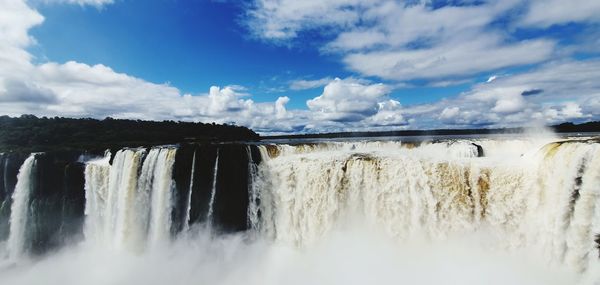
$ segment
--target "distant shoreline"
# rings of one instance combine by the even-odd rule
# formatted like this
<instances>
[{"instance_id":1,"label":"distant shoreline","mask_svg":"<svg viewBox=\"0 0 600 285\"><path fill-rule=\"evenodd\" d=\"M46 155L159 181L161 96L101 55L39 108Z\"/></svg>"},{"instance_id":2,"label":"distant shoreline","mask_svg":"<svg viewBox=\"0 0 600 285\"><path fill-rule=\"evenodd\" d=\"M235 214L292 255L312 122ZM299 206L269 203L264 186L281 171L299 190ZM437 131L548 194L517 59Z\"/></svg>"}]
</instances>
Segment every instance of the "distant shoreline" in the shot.
<instances>
[{"instance_id":1,"label":"distant shoreline","mask_svg":"<svg viewBox=\"0 0 600 285\"><path fill-rule=\"evenodd\" d=\"M517 127L519 128L502 128L480 129L445 129L423 130L407 130L363 132L339 132L329 133L307 134L282 135L268 136L261 136L261 140L270 139L305 139L331 138L376 137L392 137L431 136L476 135L505 134L518 134L526 132L530 130L535 130L535 128ZM600 122L595 121L581 124L563 123L558 125L548 126L548 128L556 133L587 133L600 132Z\"/></svg>"},{"instance_id":2,"label":"distant shoreline","mask_svg":"<svg viewBox=\"0 0 600 285\"><path fill-rule=\"evenodd\" d=\"M55 117L51 118L24 115L17 118L13 118L6 116L0 116L0 152L17 152L26 153L46 151L85 151L91 153L102 153L107 149L120 149L126 147L148 147L175 144L255 143L273 140L310 139L326 139L400 137L459 136L527 133L536 129L523 128L461 129L412 130L381 131L368 132L344 132L309 134L294 134L271 136L260 136L249 128L224 124L165 121L149 121L116 119L108 118L100 120L86 118L80 119ZM600 121L579 124L567 123L546 127L557 133L585 133L600 132Z\"/></svg>"}]
</instances>

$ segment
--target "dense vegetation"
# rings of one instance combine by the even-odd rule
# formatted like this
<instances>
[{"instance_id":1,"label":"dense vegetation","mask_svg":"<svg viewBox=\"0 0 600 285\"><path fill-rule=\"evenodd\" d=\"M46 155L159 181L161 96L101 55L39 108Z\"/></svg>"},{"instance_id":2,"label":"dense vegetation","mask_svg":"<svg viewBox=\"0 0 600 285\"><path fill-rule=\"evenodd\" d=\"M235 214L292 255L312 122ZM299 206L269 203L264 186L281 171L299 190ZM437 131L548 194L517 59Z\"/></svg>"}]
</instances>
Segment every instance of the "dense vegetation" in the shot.
<instances>
[{"instance_id":1,"label":"dense vegetation","mask_svg":"<svg viewBox=\"0 0 600 285\"><path fill-rule=\"evenodd\" d=\"M527 130L524 128L495 128L493 129L448 129L426 130L407 130L389 131L367 132L346 132L332 133L310 134L275 136L262 137L268 139L281 139L304 138L337 138L360 137L412 136L437 136L460 135L480 135L493 134L516 133L521 133ZM580 124L566 123L549 127L557 133L596 132L600 132L600 122L589 122Z\"/></svg>"},{"instance_id":2,"label":"dense vegetation","mask_svg":"<svg viewBox=\"0 0 600 285\"><path fill-rule=\"evenodd\" d=\"M164 121L160 122L136 120L128 120L107 118L103 120L63 118L59 117L49 118L44 117L40 118L32 115L23 115L15 119L7 116L0 116L0 152L14 151L26 153L40 151L71 150L95 152L100 153L107 149L115 149L126 147L148 146L195 142L224 142L256 140L262 138L257 134L248 128L237 126L187 122ZM334 138L357 137L400 136L464 135L515 133L523 132L523 128L499 128L495 129L450 129L428 130L411 130L372 132L348 132L317 134L310 134L264 137L281 139L294 138ZM600 122L589 122L581 124L565 123L549 127L558 133L573 132L600 132Z\"/></svg>"},{"instance_id":3,"label":"dense vegetation","mask_svg":"<svg viewBox=\"0 0 600 285\"><path fill-rule=\"evenodd\" d=\"M107 118L103 120L90 119L54 118L38 117L31 115L24 115L17 118L13 118L6 116L0 116L0 152L11 151L29 152L57 150L85 150L95 152L111 148L147 146L188 142L220 142L250 140L259 139L258 135L248 128L230 125L225 125L185 122L165 121L161 122L134 120L127 120Z\"/></svg>"},{"instance_id":4,"label":"dense vegetation","mask_svg":"<svg viewBox=\"0 0 600 285\"><path fill-rule=\"evenodd\" d=\"M553 128L555 132L561 133L578 132L600 132L600 121L593 121L595 122L591 122L579 124L574 124L569 122L553 126L551 127Z\"/></svg>"}]
</instances>

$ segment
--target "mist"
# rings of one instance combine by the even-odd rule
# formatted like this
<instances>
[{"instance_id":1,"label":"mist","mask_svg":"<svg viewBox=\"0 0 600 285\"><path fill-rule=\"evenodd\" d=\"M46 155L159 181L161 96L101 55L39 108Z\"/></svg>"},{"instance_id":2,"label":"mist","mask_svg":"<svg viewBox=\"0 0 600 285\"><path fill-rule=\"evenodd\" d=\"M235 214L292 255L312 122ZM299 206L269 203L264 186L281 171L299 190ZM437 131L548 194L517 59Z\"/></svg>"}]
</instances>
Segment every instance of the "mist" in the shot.
<instances>
[{"instance_id":1,"label":"mist","mask_svg":"<svg viewBox=\"0 0 600 285\"><path fill-rule=\"evenodd\" d=\"M10 231L8 241L0 246L0 261L0 284L268 284L592 284L599 279L597 237L600 221L598 202L600 159L600 145L587 140L522 137L505 138L451 139L404 145L401 141L351 141L310 144L269 144L178 148L170 146L118 150L111 163L109 152L104 158L87 161L77 191L83 191L81 219L57 221L42 218L44 198L39 188L39 174L58 167L44 162L49 156L33 154L19 171L19 182L12 197L14 208L11 212L11 227L25 230ZM71 221L81 221L77 231L60 231L46 225L60 226ZM51 201L60 206L69 196L63 196ZM45 239L58 238L65 242L52 244Z\"/></svg>"},{"instance_id":2,"label":"mist","mask_svg":"<svg viewBox=\"0 0 600 285\"><path fill-rule=\"evenodd\" d=\"M0 284L47 284L51 285L88 284L258 284L453 284L571 284L577 281L576 274L553 268L533 259L523 251L516 254L506 254L486 247L488 235L473 235L454 238L444 242L408 241L400 243L389 238L375 227L355 227L335 230L321 241L309 247L295 247L265 240L249 234L215 235L203 227L197 227L192 232L160 247L140 253L109 250L85 242L73 244L41 258L25 260L16 265L4 266L0 271Z\"/></svg>"}]
</instances>

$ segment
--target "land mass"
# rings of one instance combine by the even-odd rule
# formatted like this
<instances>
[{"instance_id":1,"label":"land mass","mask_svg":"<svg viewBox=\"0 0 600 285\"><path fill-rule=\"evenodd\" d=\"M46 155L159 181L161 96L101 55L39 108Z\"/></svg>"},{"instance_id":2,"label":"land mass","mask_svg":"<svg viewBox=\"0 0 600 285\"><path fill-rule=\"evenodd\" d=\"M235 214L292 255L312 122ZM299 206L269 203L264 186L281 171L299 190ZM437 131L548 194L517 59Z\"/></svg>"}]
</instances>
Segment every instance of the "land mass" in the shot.
<instances>
[{"instance_id":1,"label":"land mass","mask_svg":"<svg viewBox=\"0 0 600 285\"><path fill-rule=\"evenodd\" d=\"M64 118L59 117L49 118L30 115L24 115L19 117L0 116L0 152L7 152L11 151L28 153L32 152L82 150L93 152L102 152L107 149L119 149L123 147L151 146L192 142L204 143L209 142L226 142L256 140L260 138L258 134L247 128L233 125L167 121L158 122L154 121L114 119L110 118L99 120L86 118L82 119Z\"/></svg>"},{"instance_id":2,"label":"land mass","mask_svg":"<svg viewBox=\"0 0 600 285\"><path fill-rule=\"evenodd\" d=\"M406 130L363 132L344 132L328 133L306 134L287 135L267 136L262 136L261 139L287 139L332 138L368 137L381 137L404 136L437 136L460 135L476 135L499 134L516 134L526 132L527 128L520 127L518 128L492 128L470 129L445 129L423 130ZM557 133L577 133L600 132L600 121L595 121L579 124L575 124L570 122L549 126L551 130Z\"/></svg>"},{"instance_id":3,"label":"land mass","mask_svg":"<svg viewBox=\"0 0 600 285\"><path fill-rule=\"evenodd\" d=\"M52 118L38 117L31 115L23 115L19 117L0 116L0 152L20 152L24 153L50 151L85 151L100 153L107 149L119 149L125 147L149 146L186 143L215 143L249 141L256 141L264 139L333 138L364 137L402 136L479 135L525 132L526 128L462 129L408 130L365 132L348 132L270 136L260 136L249 128L225 124L164 121L160 122L156 121L131 120L107 118L103 120L92 119L88 118L80 119L56 117ZM549 127L557 133L567 133L600 132L600 122L590 122L581 124L565 123Z\"/></svg>"}]
</instances>

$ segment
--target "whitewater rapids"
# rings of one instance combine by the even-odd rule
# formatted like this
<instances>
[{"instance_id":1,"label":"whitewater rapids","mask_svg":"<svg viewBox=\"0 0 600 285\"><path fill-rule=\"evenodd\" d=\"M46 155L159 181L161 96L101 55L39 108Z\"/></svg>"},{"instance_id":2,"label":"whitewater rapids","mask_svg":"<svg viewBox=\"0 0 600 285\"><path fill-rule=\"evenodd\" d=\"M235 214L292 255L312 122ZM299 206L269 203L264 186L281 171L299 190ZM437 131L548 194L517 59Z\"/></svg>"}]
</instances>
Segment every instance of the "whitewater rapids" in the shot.
<instances>
[{"instance_id":1,"label":"whitewater rapids","mask_svg":"<svg viewBox=\"0 0 600 285\"><path fill-rule=\"evenodd\" d=\"M562 139L551 137L532 138L449 140L434 142L367 141L282 144L264 144L246 147L247 201L246 218L249 231L221 235L212 225L219 197L229 189L219 188L218 179L241 179L228 176L218 147L212 160L206 162L211 173L200 173L195 164L207 159L194 150L185 192L179 194L173 176L178 149L172 146L149 149L124 149L101 158L87 161L85 169L85 222L82 240L42 257L25 256L12 265L0 268L0 284L127 284L136 283L159 284L309 284L414 284L597 284L600 280L600 144L597 138ZM191 223L193 189L203 180L208 187L203 221ZM178 195L183 197L182 232L174 231ZM35 161L34 155L21 168L18 186L24 189L22 181ZM252 147L257 149L261 160L253 158Z\"/></svg>"}]
</instances>

